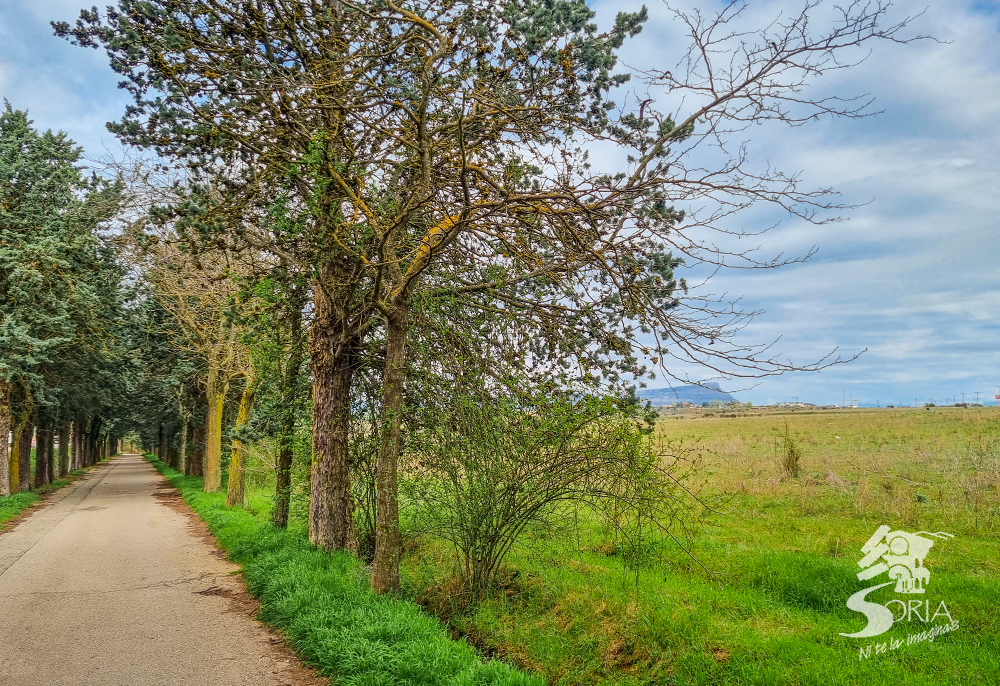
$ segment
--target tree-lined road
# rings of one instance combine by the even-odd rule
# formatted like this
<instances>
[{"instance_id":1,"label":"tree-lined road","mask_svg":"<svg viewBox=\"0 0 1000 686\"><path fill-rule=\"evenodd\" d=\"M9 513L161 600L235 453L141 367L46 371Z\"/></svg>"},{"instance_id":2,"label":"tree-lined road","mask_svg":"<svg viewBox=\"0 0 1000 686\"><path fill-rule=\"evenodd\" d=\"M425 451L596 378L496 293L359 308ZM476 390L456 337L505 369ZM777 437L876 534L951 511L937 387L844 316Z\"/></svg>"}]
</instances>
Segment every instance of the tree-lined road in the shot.
<instances>
[{"instance_id":1,"label":"tree-lined road","mask_svg":"<svg viewBox=\"0 0 1000 686\"><path fill-rule=\"evenodd\" d=\"M243 590L231 573L236 567L223 559L203 533L202 525L155 497L168 483L140 456L124 456L96 469L87 477L55 493L49 504L0 536L0 682L5 686L111 685L132 686L244 686L316 683L287 652L275 646L273 637L251 618L252 609L233 601Z\"/></svg>"}]
</instances>

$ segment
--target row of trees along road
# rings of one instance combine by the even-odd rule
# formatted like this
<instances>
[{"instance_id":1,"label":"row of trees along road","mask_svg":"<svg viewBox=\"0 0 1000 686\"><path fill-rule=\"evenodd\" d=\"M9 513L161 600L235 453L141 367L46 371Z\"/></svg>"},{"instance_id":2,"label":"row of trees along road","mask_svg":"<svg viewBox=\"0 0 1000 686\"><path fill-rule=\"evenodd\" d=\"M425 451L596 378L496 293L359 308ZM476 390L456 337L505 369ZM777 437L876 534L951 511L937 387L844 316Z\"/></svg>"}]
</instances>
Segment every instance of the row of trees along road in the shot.
<instances>
[{"instance_id":1,"label":"row of trees along road","mask_svg":"<svg viewBox=\"0 0 1000 686\"><path fill-rule=\"evenodd\" d=\"M84 47L104 48L135 103L110 128L124 143L152 152L180 176L165 187L152 169L133 175L153 210L133 220L128 236L154 308L161 308L186 362L165 361L178 400L167 424L185 426L197 403L206 403L205 489L221 488L221 401L232 378L243 384L238 422L247 423L258 380L266 377L286 403L272 408L282 446L278 489L287 491L288 439L307 335L312 417L309 538L324 548L356 548L355 401L377 371L376 428L372 587L383 592L398 587L399 535L398 488L400 450L412 432L405 422L427 375L478 378L501 389L512 378L535 389L599 393L657 370L679 379L696 366L734 379L832 365L838 357L796 367L778 358L767 345L747 346L734 337L753 313L693 290L675 273L684 266L771 268L796 260L768 259L712 241L710 232L733 233L731 217L757 203L771 203L807 221L827 221L834 206L828 192L802 188L797 177L758 168L739 143L741 130L769 120L794 126L824 116L864 116L867 100L807 94L814 79L863 57L870 43L900 40L909 18L890 22L887 2L853 3L829 10L813 3L758 30L744 31L739 3L713 16L672 10L690 40L674 71L616 73L618 49L642 29L648 12L619 13L607 31L599 31L584 0L452 0L356 3L348 0L122 0L104 13L86 9L75 24L54 23L55 32ZM620 169L596 169L588 156L603 145L628 154ZM202 370L207 399L193 400L183 364ZM239 459L232 459L230 502L238 502ZM275 509L276 524L287 522L287 499Z\"/></svg>"},{"instance_id":2,"label":"row of trees along road","mask_svg":"<svg viewBox=\"0 0 1000 686\"><path fill-rule=\"evenodd\" d=\"M81 150L62 133L37 132L25 113L6 103L0 115L0 438L0 496L49 483L53 478L89 464L116 450L120 429L115 422L123 395L121 367L124 356L122 273L107 242L98 234L98 228L117 214L122 185L86 175L80 163ZM38 444L34 476L29 472L32 439ZM58 438L59 454L53 451Z\"/></svg>"}]
</instances>

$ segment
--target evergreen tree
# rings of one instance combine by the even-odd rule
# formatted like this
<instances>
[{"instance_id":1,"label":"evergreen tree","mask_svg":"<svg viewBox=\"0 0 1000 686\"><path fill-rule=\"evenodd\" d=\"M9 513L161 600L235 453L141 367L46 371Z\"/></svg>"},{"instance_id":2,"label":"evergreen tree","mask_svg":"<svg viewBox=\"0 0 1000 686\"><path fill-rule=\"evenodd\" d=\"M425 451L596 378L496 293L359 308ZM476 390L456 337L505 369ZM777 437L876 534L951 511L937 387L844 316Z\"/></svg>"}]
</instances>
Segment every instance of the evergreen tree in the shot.
<instances>
[{"instance_id":1,"label":"evergreen tree","mask_svg":"<svg viewBox=\"0 0 1000 686\"><path fill-rule=\"evenodd\" d=\"M103 304L116 298L117 283L104 282L108 256L100 257L96 227L115 212L119 186L85 174L80 162L82 151L63 133L37 133L26 113L6 105L0 117L0 363L0 466L0 495L9 495L11 469L7 438L11 425L11 386L19 386L19 407L36 403L49 409L42 413L48 423L57 416L58 395L47 390L45 365L58 361L61 347L77 358L82 351L68 347L74 340L94 343ZM91 384L90 392L108 388L106 384ZM41 427L48 433L51 424ZM94 370L88 365L85 375Z\"/></svg>"}]
</instances>

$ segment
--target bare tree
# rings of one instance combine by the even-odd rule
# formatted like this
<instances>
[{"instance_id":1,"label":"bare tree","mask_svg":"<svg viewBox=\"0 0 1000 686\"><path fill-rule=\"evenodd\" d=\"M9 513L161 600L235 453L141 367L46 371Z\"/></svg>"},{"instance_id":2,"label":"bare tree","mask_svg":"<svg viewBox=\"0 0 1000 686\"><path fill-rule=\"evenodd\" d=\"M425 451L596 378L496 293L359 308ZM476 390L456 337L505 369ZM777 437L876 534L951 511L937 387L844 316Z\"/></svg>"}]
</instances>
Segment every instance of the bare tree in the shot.
<instances>
[{"instance_id":1,"label":"bare tree","mask_svg":"<svg viewBox=\"0 0 1000 686\"><path fill-rule=\"evenodd\" d=\"M178 240L155 234L140 234L143 244L139 264L144 278L149 283L158 302L172 317L182 335L174 344L205 362L203 381L208 408L206 417L205 490L211 492L218 491L222 485L221 458L223 408L230 384L236 377L250 377L249 358L240 339L240 329L231 312L237 285L228 275L233 264L225 262L224 256L208 254L196 256L181 249Z\"/></svg>"}]
</instances>

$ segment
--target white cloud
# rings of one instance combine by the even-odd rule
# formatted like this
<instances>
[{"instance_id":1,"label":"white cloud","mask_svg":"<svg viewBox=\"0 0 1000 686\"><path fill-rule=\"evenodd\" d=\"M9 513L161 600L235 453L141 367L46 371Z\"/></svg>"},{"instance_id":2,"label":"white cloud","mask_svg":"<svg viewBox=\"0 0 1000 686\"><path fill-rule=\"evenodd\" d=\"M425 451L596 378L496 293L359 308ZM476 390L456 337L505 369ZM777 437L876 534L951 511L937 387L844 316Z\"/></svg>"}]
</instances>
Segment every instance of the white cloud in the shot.
<instances>
[{"instance_id":1,"label":"white cloud","mask_svg":"<svg viewBox=\"0 0 1000 686\"><path fill-rule=\"evenodd\" d=\"M790 220L761 239L766 253L801 254L815 244L821 250L811 262L770 272L724 272L705 288L745 296L744 306L768 311L745 329L742 341L769 341L781 336L778 348L798 363L815 359L838 346L850 353L868 348L858 361L814 374L795 374L765 380L743 398L761 402L799 397L819 402L840 402L845 385L863 401L933 397L986 389L1000 373L995 343L1000 322L1000 226L1000 140L994 132L1000 109L1000 40L997 18L975 13L967 2L936 3L913 26L915 33L933 33L944 42L877 46L866 63L823 80L821 93L872 93L881 116L858 120L825 121L794 130L766 126L753 129L749 148L756 160L790 172L800 171L810 187L836 187L846 203L869 203L849 211L850 221L817 226ZM652 20L624 61L636 67L673 63L666 56L678 49L675 27ZM745 216L744 226L765 226L783 217L761 209ZM795 2L753 3L759 16L800 7ZM620 3L599 3L598 12L635 9ZM649 11L662 15L662 7L654 4Z\"/></svg>"}]
</instances>

